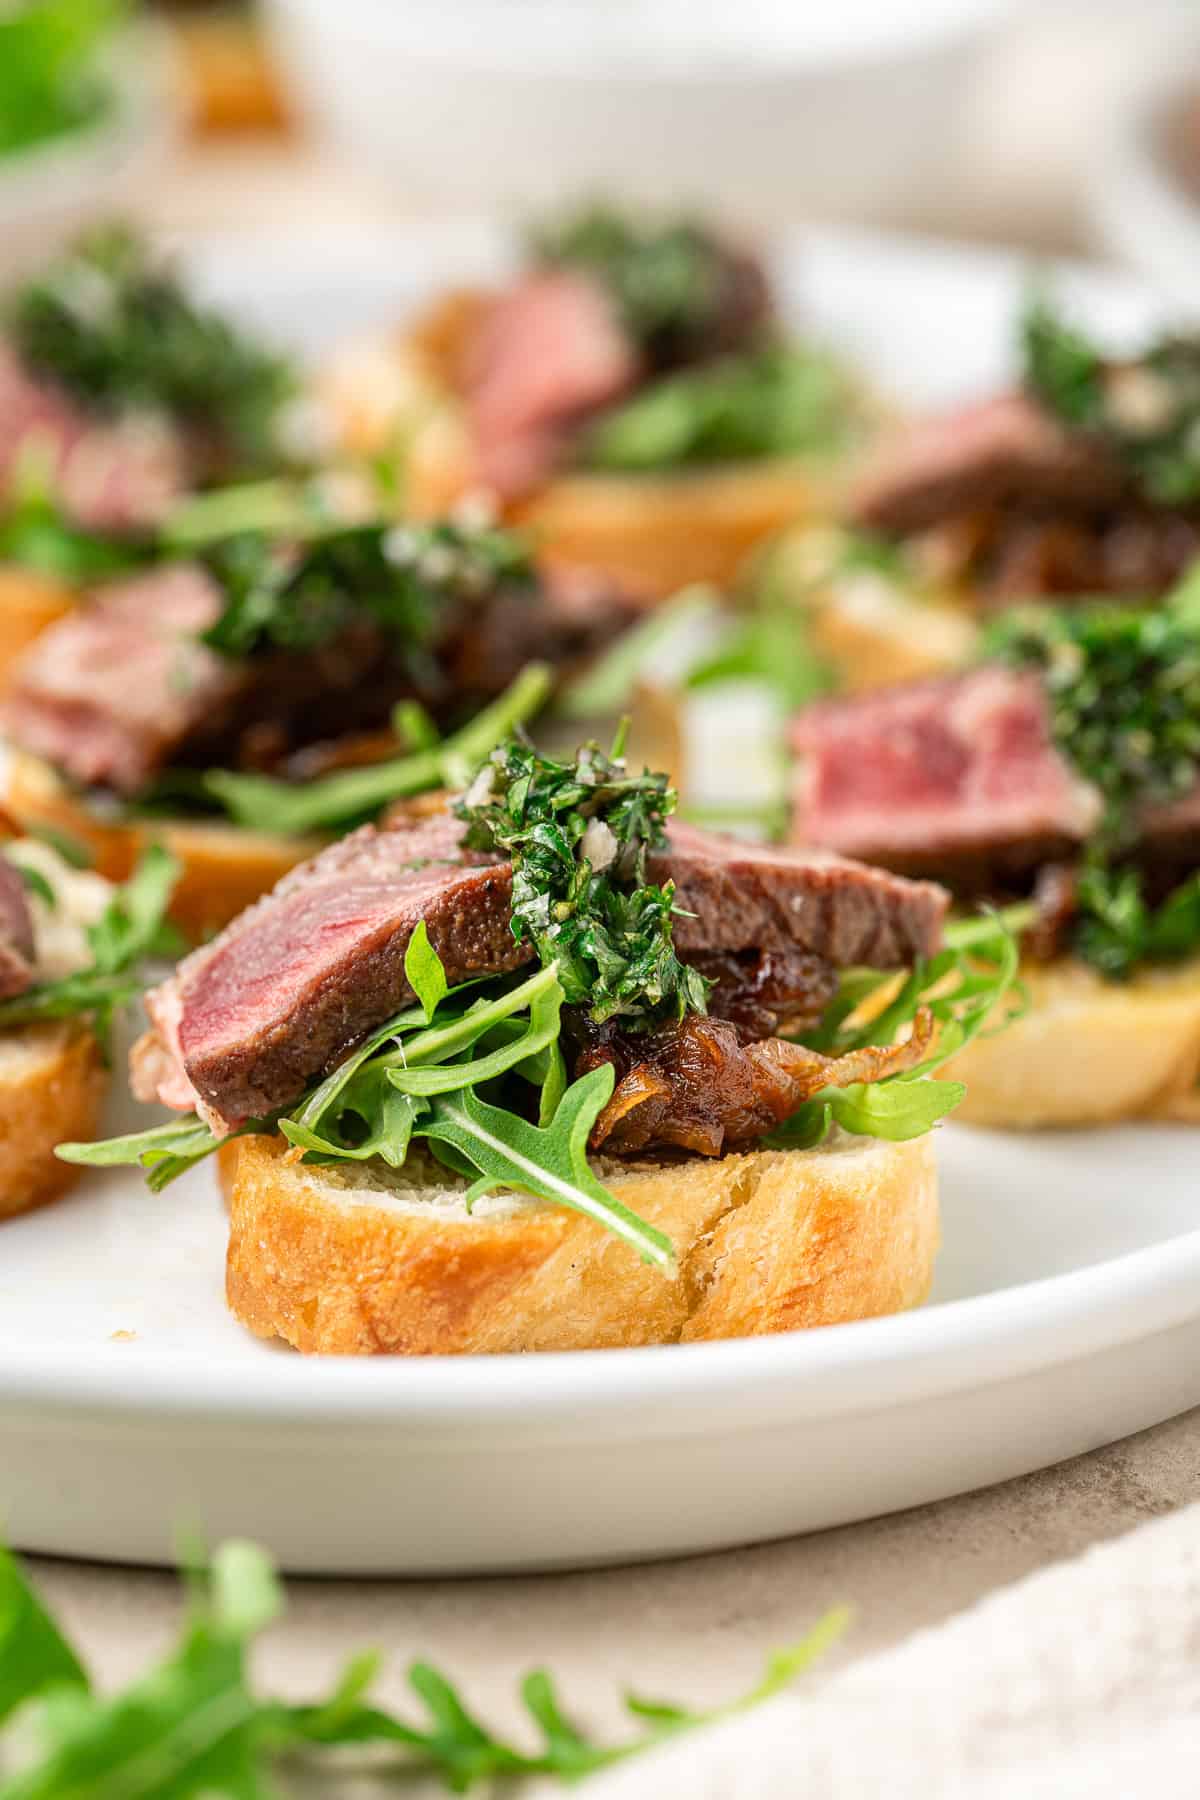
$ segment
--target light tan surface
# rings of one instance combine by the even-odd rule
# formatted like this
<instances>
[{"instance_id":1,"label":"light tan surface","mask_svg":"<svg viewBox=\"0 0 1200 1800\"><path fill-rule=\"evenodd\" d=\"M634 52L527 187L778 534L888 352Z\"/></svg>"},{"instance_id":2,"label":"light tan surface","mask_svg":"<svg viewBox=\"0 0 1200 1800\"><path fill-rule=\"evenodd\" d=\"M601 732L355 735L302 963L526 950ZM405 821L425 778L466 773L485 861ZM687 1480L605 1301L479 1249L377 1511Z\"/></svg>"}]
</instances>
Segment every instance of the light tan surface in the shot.
<instances>
[{"instance_id":1,"label":"light tan surface","mask_svg":"<svg viewBox=\"0 0 1200 1800\"><path fill-rule=\"evenodd\" d=\"M75 1184L82 1172L54 1157L54 1146L63 1141L84 1141L95 1135L109 1078L94 1033L80 1023L48 1023L0 1034L0 1220L55 1200Z\"/></svg>"},{"instance_id":2,"label":"light tan surface","mask_svg":"<svg viewBox=\"0 0 1200 1800\"><path fill-rule=\"evenodd\" d=\"M368 1170L308 1168L290 1159L282 1138L245 1137L222 1151L222 1177L231 1213L226 1295L236 1316L262 1337L278 1336L305 1352L348 1354L484 1353L602 1348L752 1335L876 1316L917 1305L929 1291L938 1241L937 1177L932 1136L906 1143L843 1139L817 1151L767 1151L604 1175L615 1197L671 1237L680 1263L677 1281L633 1259L626 1245L578 1213L509 1196L481 1201L470 1215L436 1163L420 1184L407 1167L386 1190Z\"/></svg>"},{"instance_id":3,"label":"light tan surface","mask_svg":"<svg viewBox=\"0 0 1200 1800\"><path fill-rule=\"evenodd\" d=\"M832 1602L853 1604L855 1623L824 1665L830 1670L954 1614L1000 1586L1200 1497L1200 1412L1069 1464L983 1493L816 1536L676 1563L575 1575L464 1581L291 1583L289 1621L267 1641L260 1663L262 1682L299 1697L326 1690L334 1671L351 1649L377 1645L388 1658L379 1693L393 1704L404 1704L403 1669L418 1654L445 1664L488 1717L510 1723L514 1682L535 1663L553 1667L574 1710L600 1729L616 1726L616 1693L628 1681L651 1693L704 1703L741 1691L755 1677L767 1648L791 1641ZM108 1683L128 1679L167 1643L178 1619L178 1588L169 1576L42 1562L36 1572Z\"/></svg>"}]
</instances>

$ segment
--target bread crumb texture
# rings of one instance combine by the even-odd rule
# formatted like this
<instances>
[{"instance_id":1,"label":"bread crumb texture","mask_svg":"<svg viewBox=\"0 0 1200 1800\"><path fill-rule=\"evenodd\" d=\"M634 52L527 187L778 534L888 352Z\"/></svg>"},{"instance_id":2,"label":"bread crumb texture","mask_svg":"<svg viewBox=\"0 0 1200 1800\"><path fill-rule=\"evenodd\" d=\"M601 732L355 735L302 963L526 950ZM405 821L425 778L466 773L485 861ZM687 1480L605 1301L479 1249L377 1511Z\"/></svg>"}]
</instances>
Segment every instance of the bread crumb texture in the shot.
<instances>
[{"instance_id":1,"label":"bread crumb texture","mask_svg":"<svg viewBox=\"0 0 1200 1800\"><path fill-rule=\"evenodd\" d=\"M311 1353L449 1354L623 1347L755 1335L865 1318L919 1305L929 1291L938 1241L937 1175L933 1139L929 1136L907 1144L844 1139L812 1152L771 1151L658 1166L605 1165L601 1172L616 1196L672 1238L680 1270L673 1279L641 1263L629 1247L583 1215L518 1196L494 1197L468 1213L444 1169L414 1163L383 1187L377 1170L310 1168L289 1160L283 1140L256 1136L234 1140L221 1151L221 1174L231 1213L226 1292L232 1311L249 1329Z\"/></svg>"}]
</instances>

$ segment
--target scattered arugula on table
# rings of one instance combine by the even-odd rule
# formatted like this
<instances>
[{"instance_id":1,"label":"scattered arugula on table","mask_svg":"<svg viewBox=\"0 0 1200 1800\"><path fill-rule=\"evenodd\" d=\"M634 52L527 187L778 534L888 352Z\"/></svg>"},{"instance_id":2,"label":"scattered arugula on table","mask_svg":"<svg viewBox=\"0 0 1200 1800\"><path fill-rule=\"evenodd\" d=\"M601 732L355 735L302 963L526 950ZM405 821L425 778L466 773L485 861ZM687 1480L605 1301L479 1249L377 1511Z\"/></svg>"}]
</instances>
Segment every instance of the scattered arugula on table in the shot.
<instances>
[{"instance_id":1,"label":"scattered arugula on table","mask_svg":"<svg viewBox=\"0 0 1200 1800\"><path fill-rule=\"evenodd\" d=\"M828 458L844 448L852 437L862 409L853 382L834 356L818 348L789 345L733 354L693 369L685 369L656 380L630 400L604 413L584 439L583 461L594 469L637 472L773 457Z\"/></svg>"},{"instance_id":2,"label":"scattered arugula on table","mask_svg":"<svg viewBox=\"0 0 1200 1800\"><path fill-rule=\"evenodd\" d=\"M6 307L5 324L10 343L25 364L98 412L159 411L214 448L222 464L242 471L271 466L279 460L278 425L282 406L294 393L296 378L287 360L240 334L223 316L190 297L179 275L129 229L113 225L89 233L47 271L17 290Z\"/></svg>"},{"instance_id":3,"label":"scattered arugula on table","mask_svg":"<svg viewBox=\"0 0 1200 1800\"><path fill-rule=\"evenodd\" d=\"M985 635L984 654L1018 667L1036 668L1047 688L1055 743L1080 776L1099 790L1104 802L1104 817L1086 850L1078 880L1074 948L1110 979L1124 978L1142 961L1176 961L1200 949L1200 902L1194 877L1153 907L1144 896L1144 878L1136 863L1140 811L1146 804L1178 801L1193 789L1200 774L1200 575L1194 570L1158 608L1148 609L1097 601L1058 609L1044 606L1015 609L996 620Z\"/></svg>"},{"instance_id":4,"label":"scattered arugula on table","mask_svg":"<svg viewBox=\"0 0 1200 1800\"><path fill-rule=\"evenodd\" d=\"M578 269L598 279L610 294L631 337L654 362L677 361L706 346L720 327L729 296L731 275L729 255L704 227L686 219L641 222L609 206L597 203L533 227L527 234L530 254L537 264Z\"/></svg>"},{"instance_id":5,"label":"scattered arugula on table","mask_svg":"<svg viewBox=\"0 0 1200 1800\"><path fill-rule=\"evenodd\" d=\"M131 877L114 891L102 917L85 931L92 956L91 966L70 975L37 983L23 993L0 1002L0 1029L65 1018L88 1016L102 1043L108 1044L114 1016L140 992L139 965L148 958L177 956L184 947L178 933L166 920L166 908L180 868L175 859L159 845L149 847Z\"/></svg>"},{"instance_id":6,"label":"scattered arugula on table","mask_svg":"<svg viewBox=\"0 0 1200 1800\"><path fill-rule=\"evenodd\" d=\"M1090 433L1104 443L1151 501L1171 508L1200 501L1200 336L1167 335L1155 341L1134 358L1117 360L1107 356L1082 330L1056 310L1045 295L1038 294L1027 306L1020 326L1026 388L1069 426Z\"/></svg>"},{"instance_id":7,"label":"scattered arugula on table","mask_svg":"<svg viewBox=\"0 0 1200 1800\"><path fill-rule=\"evenodd\" d=\"M0 1800L201 1800L220 1795L266 1800L287 1768L340 1781L354 1778L353 1752L371 1756L362 1771L377 1779L425 1774L459 1795L503 1778L550 1777L568 1784L773 1698L814 1665L844 1631L849 1616L841 1609L826 1614L799 1642L769 1657L763 1676L743 1697L703 1711L628 1694L625 1702L637 1735L614 1744L601 1744L570 1720L548 1671L535 1669L521 1683L520 1696L533 1748L513 1744L473 1714L447 1676L425 1661L411 1663L406 1676L420 1715L401 1717L371 1699L382 1661L375 1651L351 1657L325 1700L297 1705L256 1692L248 1661L255 1639L284 1613L284 1597L268 1555L253 1544L234 1540L219 1546L208 1567L190 1571L186 1617L178 1644L124 1691L109 1696L94 1689L82 1659L38 1596L21 1564L0 1546L0 1726L17 1722L30 1747L9 1774L0 1774Z\"/></svg>"},{"instance_id":8,"label":"scattered arugula on table","mask_svg":"<svg viewBox=\"0 0 1200 1800\"><path fill-rule=\"evenodd\" d=\"M629 774L618 743L607 757L594 743L583 746L569 763L542 754L529 742L513 738L495 750L475 784L455 808L467 824L466 843L473 848L505 852L513 864L512 933L517 940L533 943L544 966L554 962L568 1004L586 1007L595 1024L619 1016L627 1027L647 1030L706 1008L709 983L676 956L673 943L674 885L647 882L647 853L666 848L665 820L675 809L677 796L662 773Z\"/></svg>"}]
</instances>

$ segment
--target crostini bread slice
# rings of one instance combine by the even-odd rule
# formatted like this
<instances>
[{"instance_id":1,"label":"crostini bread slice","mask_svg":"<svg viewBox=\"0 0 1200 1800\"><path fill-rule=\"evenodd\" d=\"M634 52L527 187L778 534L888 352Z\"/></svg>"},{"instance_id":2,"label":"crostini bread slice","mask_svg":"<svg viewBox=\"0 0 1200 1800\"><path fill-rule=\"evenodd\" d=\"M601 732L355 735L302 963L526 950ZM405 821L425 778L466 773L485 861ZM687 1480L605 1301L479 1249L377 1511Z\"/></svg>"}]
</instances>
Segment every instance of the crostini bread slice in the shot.
<instances>
[{"instance_id":1,"label":"crostini bread slice","mask_svg":"<svg viewBox=\"0 0 1200 1800\"><path fill-rule=\"evenodd\" d=\"M57 1199L77 1181L81 1171L55 1158L54 1146L65 1141L83 1141L95 1138L109 1078L95 1034L84 1022L45 1023L0 1032L0 1220L11 1217Z\"/></svg>"},{"instance_id":2,"label":"crostini bread slice","mask_svg":"<svg viewBox=\"0 0 1200 1800\"><path fill-rule=\"evenodd\" d=\"M604 1164L601 1171L613 1194L672 1237L680 1270L673 1279L640 1262L630 1248L583 1215L521 1196L492 1196L467 1213L460 1184L440 1166L417 1155L397 1174L358 1165L308 1167L292 1158L281 1138L234 1139L220 1152L230 1215L226 1294L233 1313L257 1335L281 1338L303 1352L343 1354L449 1354L622 1347L764 1334L903 1311L925 1300L939 1240L936 1160L931 1136L905 1143L841 1137L813 1151L767 1151L659 1165Z\"/></svg>"},{"instance_id":3,"label":"crostini bread slice","mask_svg":"<svg viewBox=\"0 0 1200 1800\"><path fill-rule=\"evenodd\" d=\"M1077 958L1063 958L1048 965L1026 964L1021 970L1028 1010L997 1034L981 1036L947 1066L944 1074L967 1083L967 1094L954 1116L961 1122L1006 1129L1094 1126L1138 1119L1200 1121L1200 958L1172 967L1144 969L1128 982L1110 982Z\"/></svg>"},{"instance_id":4,"label":"crostini bread slice","mask_svg":"<svg viewBox=\"0 0 1200 1800\"><path fill-rule=\"evenodd\" d=\"M41 633L73 609L78 599L77 590L59 579L19 565L0 563L0 691L7 687L13 669L25 651Z\"/></svg>"},{"instance_id":5,"label":"crostini bread slice","mask_svg":"<svg viewBox=\"0 0 1200 1800\"><path fill-rule=\"evenodd\" d=\"M318 836L283 836L249 831L227 822L166 816L110 820L91 810L47 763L22 751L11 751L3 804L24 830L60 832L91 852L97 872L115 882L127 879L148 843L161 843L180 860L181 874L171 899L169 916L190 938L198 939L227 923L268 890L294 865L316 854L326 841Z\"/></svg>"},{"instance_id":6,"label":"crostini bread slice","mask_svg":"<svg viewBox=\"0 0 1200 1800\"><path fill-rule=\"evenodd\" d=\"M545 549L565 562L602 571L650 605L697 581L730 586L753 548L788 526L835 513L844 480L839 467L796 458L776 458L661 473L574 472L555 478L533 496L506 509L508 522L530 531ZM404 505L418 517L436 517L478 486L468 428L455 389L465 336L491 298L471 289L446 296L408 331L386 334L346 347L326 370L319 384L319 403L337 441L354 455L375 457L401 445L404 455Z\"/></svg>"}]
</instances>

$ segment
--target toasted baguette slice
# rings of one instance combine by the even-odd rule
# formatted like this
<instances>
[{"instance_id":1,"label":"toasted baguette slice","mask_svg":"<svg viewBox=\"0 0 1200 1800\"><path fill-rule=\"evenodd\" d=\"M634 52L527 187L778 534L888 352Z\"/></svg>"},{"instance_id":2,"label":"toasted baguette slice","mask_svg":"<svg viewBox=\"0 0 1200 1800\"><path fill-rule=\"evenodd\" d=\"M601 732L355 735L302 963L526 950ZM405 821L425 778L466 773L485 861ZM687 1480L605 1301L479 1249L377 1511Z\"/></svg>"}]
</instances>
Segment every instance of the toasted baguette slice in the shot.
<instances>
[{"instance_id":1,"label":"toasted baguette slice","mask_svg":"<svg viewBox=\"0 0 1200 1800\"><path fill-rule=\"evenodd\" d=\"M78 598L76 590L58 579L15 564L0 564L0 691L7 686L15 664L38 636L73 608Z\"/></svg>"},{"instance_id":2,"label":"toasted baguette slice","mask_svg":"<svg viewBox=\"0 0 1200 1800\"><path fill-rule=\"evenodd\" d=\"M1135 1120L1200 1121L1200 958L1172 968L1147 969L1125 984L1108 981L1078 959L1066 958L1049 965L1029 965L1021 971L1029 1009L999 1034L977 1038L944 1072L967 1083L967 1095L956 1114L957 1120L989 1127L1018 1129L1089 1126Z\"/></svg>"},{"instance_id":3,"label":"toasted baguette slice","mask_svg":"<svg viewBox=\"0 0 1200 1800\"><path fill-rule=\"evenodd\" d=\"M325 840L317 836L277 836L249 831L229 823L162 816L133 821L107 820L89 809L48 764L23 752L11 751L3 804L24 829L60 831L91 851L97 871L114 882L127 878L148 842L163 843L181 861L182 873L171 900L170 917L194 940L224 925L272 887L287 870L318 852Z\"/></svg>"},{"instance_id":4,"label":"toasted baguette slice","mask_svg":"<svg viewBox=\"0 0 1200 1800\"><path fill-rule=\"evenodd\" d=\"M75 1183L81 1171L56 1159L54 1146L67 1140L82 1141L95 1137L107 1086L107 1074L94 1033L82 1022L53 1022L0 1033L0 1219L11 1217L56 1199Z\"/></svg>"},{"instance_id":5,"label":"toasted baguette slice","mask_svg":"<svg viewBox=\"0 0 1200 1800\"><path fill-rule=\"evenodd\" d=\"M466 1212L462 1185L436 1164L414 1158L396 1175L357 1165L308 1167L291 1159L282 1138L235 1139L222 1150L222 1177L231 1210L226 1293L234 1315L261 1337L278 1336L305 1353L447 1354L620 1347L763 1334L871 1317L917 1306L928 1294L939 1237L935 1149L929 1136L906 1144L843 1138L815 1151L768 1151L660 1165L604 1164L602 1174L616 1196L671 1237L680 1262L677 1278L664 1277L596 1223L576 1213L520 1196L493 1196Z\"/></svg>"}]
</instances>

